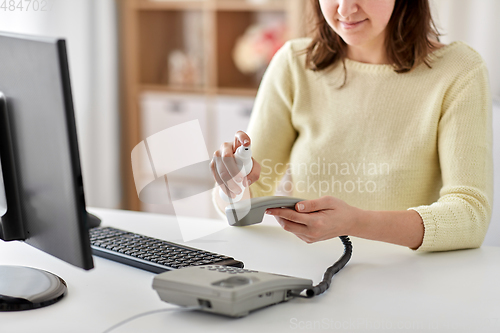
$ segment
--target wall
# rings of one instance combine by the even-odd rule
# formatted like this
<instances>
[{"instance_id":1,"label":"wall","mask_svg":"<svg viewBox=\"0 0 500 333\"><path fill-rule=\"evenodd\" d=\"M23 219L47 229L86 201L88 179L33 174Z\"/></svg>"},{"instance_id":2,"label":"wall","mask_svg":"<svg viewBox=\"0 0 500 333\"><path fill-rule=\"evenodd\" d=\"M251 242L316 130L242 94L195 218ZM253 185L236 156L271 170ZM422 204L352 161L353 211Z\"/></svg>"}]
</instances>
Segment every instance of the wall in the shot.
<instances>
[{"instance_id":1,"label":"wall","mask_svg":"<svg viewBox=\"0 0 500 333\"><path fill-rule=\"evenodd\" d=\"M456 40L462 40L471 46L480 53L487 64L489 72L492 95L496 102L493 109L493 131L494 139L493 146L494 168L495 177L494 182L494 199L492 220L484 244L500 246L500 59L500 21L497 16L500 12L500 1L496 0L432 0L435 21L443 35L441 39L446 44Z\"/></svg>"},{"instance_id":2,"label":"wall","mask_svg":"<svg viewBox=\"0 0 500 333\"><path fill-rule=\"evenodd\" d=\"M45 11L21 8L0 10L0 31L49 36L65 38L67 45L72 88L75 110L82 168L87 204L91 206L118 208L120 203L119 166L119 142L117 78L117 40L115 4L114 0L49 0L50 10Z\"/></svg>"},{"instance_id":3,"label":"wall","mask_svg":"<svg viewBox=\"0 0 500 333\"><path fill-rule=\"evenodd\" d=\"M484 245L491 245L500 246L500 102L495 102L493 109L493 149L494 171L494 194L492 218L488 232L485 240Z\"/></svg>"},{"instance_id":4,"label":"wall","mask_svg":"<svg viewBox=\"0 0 500 333\"><path fill-rule=\"evenodd\" d=\"M433 14L439 29L443 34L441 40L446 44L456 40L460 40L465 42L471 46L481 54L487 64L489 70L492 92L495 98L500 98L500 33L500 20L497 18L500 13L500 1L496 0L431 0L433 8Z\"/></svg>"}]
</instances>

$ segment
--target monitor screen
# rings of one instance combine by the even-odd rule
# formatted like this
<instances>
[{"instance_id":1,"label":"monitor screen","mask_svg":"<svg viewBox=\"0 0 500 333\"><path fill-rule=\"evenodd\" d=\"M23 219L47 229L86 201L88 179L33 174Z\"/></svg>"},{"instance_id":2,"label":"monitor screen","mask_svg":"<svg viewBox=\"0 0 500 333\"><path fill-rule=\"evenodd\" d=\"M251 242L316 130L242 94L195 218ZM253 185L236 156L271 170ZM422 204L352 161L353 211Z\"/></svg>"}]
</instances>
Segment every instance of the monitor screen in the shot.
<instances>
[{"instance_id":1,"label":"monitor screen","mask_svg":"<svg viewBox=\"0 0 500 333\"><path fill-rule=\"evenodd\" d=\"M7 206L0 209L1 218L0 235L5 240L22 240L39 249L76 266L86 269L92 269L93 265L87 225L87 220L73 106L65 41L60 39L0 33L0 91L3 96L0 102L1 124L1 161L3 179L0 183L5 190L0 190L0 205Z\"/></svg>"}]
</instances>

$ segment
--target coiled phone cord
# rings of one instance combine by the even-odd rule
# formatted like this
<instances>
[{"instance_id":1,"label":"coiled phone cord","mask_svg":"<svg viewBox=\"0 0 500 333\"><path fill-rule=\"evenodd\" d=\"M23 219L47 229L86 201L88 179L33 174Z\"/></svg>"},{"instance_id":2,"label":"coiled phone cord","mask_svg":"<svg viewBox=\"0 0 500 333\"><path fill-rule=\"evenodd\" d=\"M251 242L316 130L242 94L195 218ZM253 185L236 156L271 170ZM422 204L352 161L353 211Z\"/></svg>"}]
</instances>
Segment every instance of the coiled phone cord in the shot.
<instances>
[{"instance_id":1,"label":"coiled phone cord","mask_svg":"<svg viewBox=\"0 0 500 333\"><path fill-rule=\"evenodd\" d=\"M344 245L344 252L337 262L336 262L326 270L322 281L317 285L311 288L306 290L306 295L297 294L291 293L290 296L309 298L319 295L323 293L330 287L333 276L337 273L347 264L351 257L352 253L352 244L348 236L341 236L339 237Z\"/></svg>"}]
</instances>

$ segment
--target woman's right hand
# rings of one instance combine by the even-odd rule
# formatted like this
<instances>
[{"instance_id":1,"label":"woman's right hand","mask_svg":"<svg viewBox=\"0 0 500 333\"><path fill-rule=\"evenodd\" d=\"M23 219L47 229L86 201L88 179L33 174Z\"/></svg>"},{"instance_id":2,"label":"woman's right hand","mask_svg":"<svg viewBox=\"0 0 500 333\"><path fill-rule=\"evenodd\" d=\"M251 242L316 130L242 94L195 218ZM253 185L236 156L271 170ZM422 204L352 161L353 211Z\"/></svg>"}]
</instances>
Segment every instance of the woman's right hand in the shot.
<instances>
[{"instance_id":1,"label":"woman's right hand","mask_svg":"<svg viewBox=\"0 0 500 333\"><path fill-rule=\"evenodd\" d=\"M253 167L250 173L245 176L238 167L235 160L234 155L238 147L243 146L248 147L252 143L250 138L244 131L238 131L235 135L234 142L224 142L221 146L219 150L215 151L210 166L214 178L225 194L233 198L237 195L241 193L241 189L235 182L241 183L246 187L258 180L260 175L261 167L252 157Z\"/></svg>"}]
</instances>

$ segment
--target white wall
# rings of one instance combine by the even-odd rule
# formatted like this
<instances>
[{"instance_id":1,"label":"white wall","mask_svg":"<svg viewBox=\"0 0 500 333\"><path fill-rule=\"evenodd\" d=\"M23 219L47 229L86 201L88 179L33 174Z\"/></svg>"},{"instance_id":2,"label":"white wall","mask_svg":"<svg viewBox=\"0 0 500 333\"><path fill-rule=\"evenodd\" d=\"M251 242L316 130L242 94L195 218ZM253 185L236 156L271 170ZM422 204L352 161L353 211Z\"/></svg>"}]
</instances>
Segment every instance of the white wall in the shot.
<instances>
[{"instance_id":1,"label":"white wall","mask_svg":"<svg viewBox=\"0 0 500 333\"><path fill-rule=\"evenodd\" d=\"M500 246L500 32L500 21L498 17L500 13L500 1L496 0L432 0L435 21L443 35L441 39L445 44L455 40L462 40L471 46L479 52L487 64L489 72L492 95L496 102L493 111L493 129L494 139L493 146L494 168L494 192L493 213L490 226L484 244Z\"/></svg>"},{"instance_id":2,"label":"white wall","mask_svg":"<svg viewBox=\"0 0 500 333\"><path fill-rule=\"evenodd\" d=\"M115 4L114 0L48 0L53 2L50 11L40 11L0 10L0 31L4 31L65 38L67 44L72 88L75 110L82 168L87 204L91 206L117 208L120 202L119 167L119 141L117 76L117 40Z\"/></svg>"},{"instance_id":3,"label":"white wall","mask_svg":"<svg viewBox=\"0 0 500 333\"><path fill-rule=\"evenodd\" d=\"M499 18L500 12L500 1L496 0L430 0L433 7L433 15L440 31L443 35L440 40L446 44L452 41L459 40L466 42L481 54L488 66L490 77L490 82L493 94L496 98L500 98L500 22Z\"/></svg>"},{"instance_id":4,"label":"white wall","mask_svg":"<svg viewBox=\"0 0 500 333\"><path fill-rule=\"evenodd\" d=\"M494 104L493 111L493 148L494 170L494 194L492 218L488 232L483 245L491 245L500 246L500 100Z\"/></svg>"}]
</instances>

